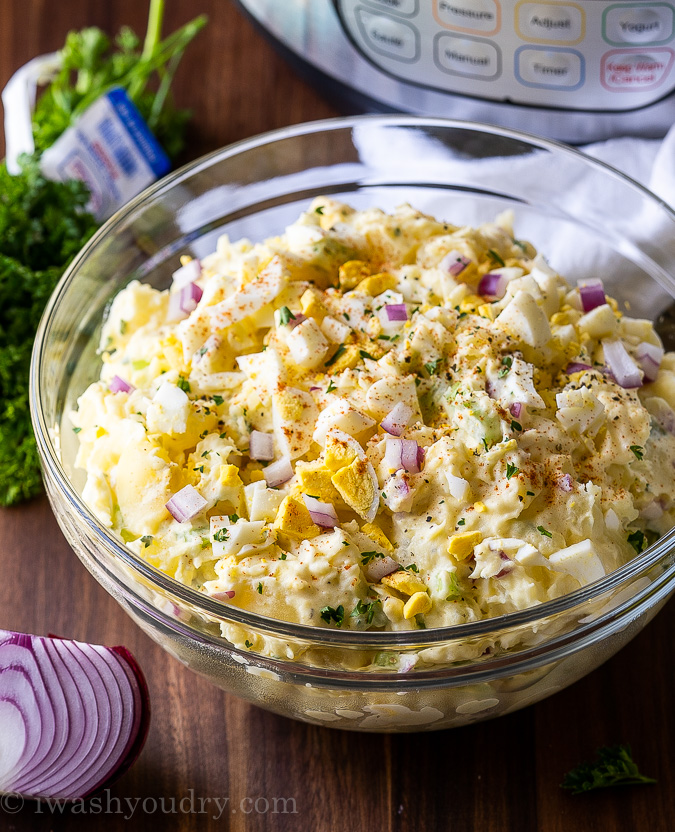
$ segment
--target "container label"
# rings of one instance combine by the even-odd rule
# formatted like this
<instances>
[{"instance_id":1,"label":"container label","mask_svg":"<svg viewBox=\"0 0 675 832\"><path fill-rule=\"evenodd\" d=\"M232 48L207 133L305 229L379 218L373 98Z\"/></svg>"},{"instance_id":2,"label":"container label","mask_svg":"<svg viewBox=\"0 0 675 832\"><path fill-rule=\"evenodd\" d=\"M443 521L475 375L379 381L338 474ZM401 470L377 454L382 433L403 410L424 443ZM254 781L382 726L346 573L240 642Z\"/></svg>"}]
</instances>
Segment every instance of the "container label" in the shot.
<instances>
[{"instance_id":1,"label":"container label","mask_svg":"<svg viewBox=\"0 0 675 832\"><path fill-rule=\"evenodd\" d=\"M115 88L94 102L82 115L75 124L63 133L50 149L43 152L41 166L45 177L57 180L78 179L85 182L92 194L88 209L100 220L104 220L170 169L170 161L127 94L122 88Z\"/></svg>"}]
</instances>

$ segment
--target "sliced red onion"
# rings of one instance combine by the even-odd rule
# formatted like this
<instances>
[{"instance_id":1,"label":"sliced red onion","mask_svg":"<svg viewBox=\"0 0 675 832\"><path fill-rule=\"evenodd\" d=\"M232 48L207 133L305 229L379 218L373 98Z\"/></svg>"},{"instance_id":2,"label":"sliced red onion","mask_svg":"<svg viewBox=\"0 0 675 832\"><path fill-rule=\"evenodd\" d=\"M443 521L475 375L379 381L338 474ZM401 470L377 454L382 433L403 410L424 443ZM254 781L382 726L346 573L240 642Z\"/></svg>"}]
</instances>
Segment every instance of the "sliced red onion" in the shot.
<instances>
[{"instance_id":1,"label":"sliced red onion","mask_svg":"<svg viewBox=\"0 0 675 832\"><path fill-rule=\"evenodd\" d=\"M439 264L439 268L448 272L451 276L455 277L465 270L470 265L471 260L455 250L453 250L444 256Z\"/></svg>"},{"instance_id":2,"label":"sliced red onion","mask_svg":"<svg viewBox=\"0 0 675 832\"><path fill-rule=\"evenodd\" d=\"M309 392L316 392L321 390L322 388L318 386L312 386L309 388Z\"/></svg>"},{"instance_id":3,"label":"sliced red onion","mask_svg":"<svg viewBox=\"0 0 675 832\"><path fill-rule=\"evenodd\" d=\"M399 322L408 320L407 308L405 302L400 304L389 304L385 305L385 309L387 317L390 322Z\"/></svg>"},{"instance_id":4,"label":"sliced red onion","mask_svg":"<svg viewBox=\"0 0 675 832\"><path fill-rule=\"evenodd\" d=\"M522 409L523 405L519 402L515 402L511 404L509 409L512 416L517 419L521 416Z\"/></svg>"},{"instance_id":5,"label":"sliced red onion","mask_svg":"<svg viewBox=\"0 0 675 832\"><path fill-rule=\"evenodd\" d=\"M146 739L150 715L147 687L141 671L130 653L123 648L109 648L71 641L0 631L0 736L3 742L2 767L0 771L0 792L11 792L37 798L81 799L109 784L128 768L138 755Z\"/></svg>"},{"instance_id":6,"label":"sliced red onion","mask_svg":"<svg viewBox=\"0 0 675 832\"><path fill-rule=\"evenodd\" d=\"M294 473L290 457L284 455L284 457L268 466L263 470L263 474L269 487L276 487L286 482L292 478Z\"/></svg>"},{"instance_id":7,"label":"sliced red onion","mask_svg":"<svg viewBox=\"0 0 675 832\"><path fill-rule=\"evenodd\" d=\"M379 582L382 578L396 571L400 568L400 564L388 555L382 558L375 558L368 563L364 569L365 575L368 581L375 583Z\"/></svg>"},{"instance_id":8,"label":"sliced red onion","mask_svg":"<svg viewBox=\"0 0 675 832\"><path fill-rule=\"evenodd\" d=\"M216 600L223 601L229 600L235 597L235 590L226 590L221 592L217 592L210 595L210 597Z\"/></svg>"},{"instance_id":9,"label":"sliced red onion","mask_svg":"<svg viewBox=\"0 0 675 832\"><path fill-rule=\"evenodd\" d=\"M566 492L573 492L573 482L572 478L570 474L564 474L556 479L556 483L558 487L562 490Z\"/></svg>"},{"instance_id":10,"label":"sliced red onion","mask_svg":"<svg viewBox=\"0 0 675 832\"><path fill-rule=\"evenodd\" d=\"M304 314L298 313L292 318L291 318L286 326L292 330L306 320L308 319Z\"/></svg>"},{"instance_id":11,"label":"sliced red onion","mask_svg":"<svg viewBox=\"0 0 675 832\"><path fill-rule=\"evenodd\" d=\"M503 297L505 293L508 280L506 276L497 272L491 272L484 275L481 279L478 286L478 292L481 296L485 296L499 298Z\"/></svg>"},{"instance_id":12,"label":"sliced red onion","mask_svg":"<svg viewBox=\"0 0 675 832\"><path fill-rule=\"evenodd\" d=\"M642 373L628 353L622 341L618 340L608 340L606 339L601 342L602 344L606 363L617 384L626 389L634 389L642 386Z\"/></svg>"},{"instance_id":13,"label":"sliced red onion","mask_svg":"<svg viewBox=\"0 0 675 832\"><path fill-rule=\"evenodd\" d=\"M197 280L201 274L201 262L197 259L193 259L174 272L172 276L174 289L179 289Z\"/></svg>"},{"instance_id":14,"label":"sliced red onion","mask_svg":"<svg viewBox=\"0 0 675 832\"><path fill-rule=\"evenodd\" d=\"M408 425L413 414L413 410L410 406L403 402L398 402L382 421L381 426L386 432L394 436L400 436Z\"/></svg>"},{"instance_id":15,"label":"sliced red onion","mask_svg":"<svg viewBox=\"0 0 675 832\"><path fill-rule=\"evenodd\" d=\"M340 523L334 506L330 503L322 502L315 498L308 495L303 495L303 499L313 521L317 525L326 528L333 528Z\"/></svg>"},{"instance_id":16,"label":"sliced red onion","mask_svg":"<svg viewBox=\"0 0 675 832\"><path fill-rule=\"evenodd\" d=\"M167 509L178 522L183 523L190 520L205 509L208 503L192 485L186 485L185 487L173 495L169 501L165 504Z\"/></svg>"},{"instance_id":17,"label":"sliced red onion","mask_svg":"<svg viewBox=\"0 0 675 832\"><path fill-rule=\"evenodd\" d=\"M109 388L110 392L115 393L121 392L130 393L136 389L136 388L118 375L114 375L109 384Z\"/></svg>"},{"instance_id":18,"label":"sliced red onion","mask_svg":"<svg viewBox=\"0 0 675 832\"><path fill-rule=\"evenodd\" d=\"M274 444L273 435L255 430L250 433L249 455L252 459L262 461L270 461L274 459Z\"/></svg>"},{"instance_id":19,"label":"sliced red onion","mask_svg":"<svg viewBox=\"0 0 675 832\"><path fill-rule=\"evenodd\" d=\"M571 375L576 373L593 369L591 365L579 362L572 362L566 367L565 372L566 374Z\"/></svg>"},{"instance_id":20,"label":"sliced red onion","mask_svg":"<svg viewBox=\"0 0 675 832\"><path fill-rule=\"evenodd\" d=\"M663 348L647 342L641 342L636 349L636 357L644 373L646 381L655 381L657 377L660 366L665 353Z\"/></svg>"},{"instance_id":21,"label":"sliced red onion","mask_svg":"<svg viewBox=\"0 0 675 832\"><path fill-rule=\"evenodd\" d=\"M203 295L202 289L196 283L188 283L179 290L171 293L169 301L168 321L175 321L183 319L195 310Z\"/></svg>"},{"instance_id":22,"label":"sliced red onion","mask_svg":"<svg viewBox=\"0 0 675 832\"><path fill-rule=\"evenodd\" d=\"M410 473L418 473L421 469L424 458L424 451L415 440L410 440L391 437L387 435L386 440L385 461L389 468L397 470L404 469Z\"/></svg>"},{"instance_id":23,"label":"sliced red onion","mask_svg":"<svg viewBox=\"0 0 675 832\"><path fill-rule=\"evenodd\" d=\"M607 302L602 282L601 280L593 280L587 282L583 285L579 285L579 293L583 310L586 313Z\"/></svg>"}]
</instances>

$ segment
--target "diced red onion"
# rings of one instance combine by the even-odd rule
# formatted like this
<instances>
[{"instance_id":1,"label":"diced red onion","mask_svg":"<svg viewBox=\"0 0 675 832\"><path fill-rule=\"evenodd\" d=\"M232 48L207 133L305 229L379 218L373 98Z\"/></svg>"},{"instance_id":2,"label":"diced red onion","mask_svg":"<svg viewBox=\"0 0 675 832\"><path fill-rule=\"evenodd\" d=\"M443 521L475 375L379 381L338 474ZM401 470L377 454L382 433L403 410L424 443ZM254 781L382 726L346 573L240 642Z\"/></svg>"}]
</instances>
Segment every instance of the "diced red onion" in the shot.
<instances>
[{"instance_id":1,"label":"diced red onion","mask_svg":"<svg viewBox=\"0 0 675 832\"><path fill-rule=\"evenodd\" d=\"M135 387L117 375L114 375L109 384L109 388L110 392L115 393L121 392L130 393L136 389Z\"/></svg>"},{"instance_id":2,"label":"diced red onion","mask_svg":"<svg viewBox=\"0 0 675 832\"><path fill-rule=\"evenodd\" d=\"M181 320L195 310L203 295L202 289L196 283L189 283L176 291L172 292L169 299L168 321L172 321Z\"/></svg>"},{"instance_id":3,"label":"diced red onion","mask_svg":"<svg viewBox=\"0 0 675 832\"><path fill-rule=\"evenodd\" d=\"M400 564L388 555L382 558L374 558L364 567L364 572L368 581L375 583L379 582L385 576L391 574L400 568Z\"/></svg>"},{"instance_id":4,"label":"diced red onion","mask_svg":"<svg viewBox=\"0 0 675 832\"><path fill-rule=\"evenodd\" d=\"M604 290L603 285L601 280L592 280L579 287L579 293L583 310L586 313L606 303L606 296Z\"/></svg>"},{"instance_id":5,"label":"diced red onion","mask_svg":"<svg viewBox=\"0 0 675 832\"><path fill-rule=\"evenodd\" d=\"M274 443L272 434L262 432L255 430L250 433L249 446L249 455L253 460L270 461L274 459Z\"/></svg>"},{"instance_id":6,"label":"diced red onion","mask_svg":"<svg viewBox=\"0 0 675 832\"><path fill-rule=\"evenodd\" d=\"M519 402L515 402L511 404L510 409L509 409L512 416L517 419L521 416L522 409L523 405Z\"/></svg>"},{"instance_id":7,"label":"diced red onion","mask_svg":"<svg viewBox=\"0 0 675 832\"><path fill-rule=\"evenodd\" d=\"M172 277L174 290L177 290L197 280L201 274L201 262L197 259L193 259L173 273Z\"/></svg>"},{"instance_id":8,"label":"diced red onion","mask_svg":"<svg viewBox=\"0 0 675 832\"><path fill-rule=\"evenodd\" d=\"M460 252L453 250L444 256L444 257L439 264L439 268L448 272L451 276L455 277L465 270L470 265L471 260L461 254Z\"/></svg>"},{"instance_id":9,"label":"diced red onion","mask_svg":"<svg viewBox=\"0 0 675 832\"><path fill-rule=\"evenodd\" d=\"M664 512L664 508L659 500L654 500L640 511L640 516L649 520L656 520L660 519Z\"/></svg>"},{"instance_id":10,"label":"diced red onion","mask_svg":"<svg viewBox=\"0 0 675 832\"><path fill-rule=\"evenodd\" d=\"M565 373L569 375L584 371L591 370L593 369L592 366L584 363L576 362L572 362L565 368Z\"/></svg>"},{"instance_id":11,"label":"diced red onion","mask_svg":"<svg viewBox=\"0 0 675 832\"><path fill-rule=\"evenodd\" d=\"M408 319L407 308L405 302L400 304L389 304L385 305L385 309L387 317L390 322L396 322L405 321Z\"/></svg>"},{"instance_id":12,"label":"diced red onion","mask_svg":"<svg viewBox=\"0 0 675 832\"><path fill-rule=\"evenodd\" d=\"M221 592L217 592L210 595L210 597L216 600L223 601L229 600L235 597L235 590L226 590Z\"/></svg>"},{"instance_id":13,"label":"diced red onion","mask_svg":"<svg viewBox=\"0 0 675 832\"><path fill-rule=\"evenodd\" d=\"M610 340L604 339L602 343L606 363L617 384L626 389L634 389L642 386L642 373L633 360L620 340Z\"/></svg>"},{"instance_id":14,"label":"diced red onion","mask_svg":"<svg viewBox=\"0 0 675 832\"><path fill-rule=\"evenodd\" d=\"M573 488L573 481L571 475L567 473L557 478L556 481L557 486L562 490L566 492L572 492Z\"/></svg>"},{"instance_id":15,"label":"diced red onion","mask_svg":"<svg viewBox=\"0 0 675 832\"><path fill-rule=\"evenodd\" d=\"M481 296L485 296L499 298L503 297L505 293L508 280L505 275L496 272L485 274L481 279L478 286L478 292Z\"/></svg>"},{"instance_id":16,"label":"diced red onion","mask_svg":"<svg viewBox=\"0 0 675 832\"><path fill-rule=\"evenodd\" d=\"M420 657L416 654L401 654L399 661L399 671L403 673L408 673L417 663Z\"/></svg>"},{"instance_id":17,"label":"diced red onion","mask_svg":"<svg viewBox=\"0 0 675 832\"><path fill-rule=\"evenodd\" d=\"M199 492L191 485L187 485L172 496L170 500L165 504L167 509L178 522L183 523L188 521L204 510L208 504Z\"/></svg>"},{"instance_id":18,"label":"diced red onion","mask_svg":"<svg viewBox=\"0 0 675 832\"><path fill-rule=\"evenodd\" d=\"M286 456L266 467L262 472L269 487L276 487L286 482L293 477L294 473L290 458Z\"/></svg>"},{"instance_id":19,"label":"diced red onion","mask_svg":"<svg viewBox=\"0 0 675 832\"><path fill-rule=\"evenodd\" d=\"M664 349L648 342L641 342L636 349L636 357L644 373L646 381L655 381L664 355Z\"/></svg>"},{"instance_id":20,"label":"diced red onion","mask_svg":"<svg viewBox=\"0 0 675 832\"><path fill-rule=\"evenodd\" d=\"M398 402L382 421L381 426L386 432L394 436L400 436L408 425L413 414L413 410L410 406L403 402Z\"/></svg>"},{"instance_id":21,"label":"diced red onion","mask_svg":"<svg viewBox=\"0 0 675 832\"><path fill-rule=\"evenodd\" d=\"M318 386L313 386L309 388L309 392L316 392L321 390L322 388Z\"/></svg>"},{"instance_id":22,"label":"diced red onion","mask_svg":"<svg viewBox=\"0 0 675 832\"><path fill-rule=\"evenodd\" d=\"M424 458L424 451L415 440L402 439L388 436L386 438L385 462L391 468L397 470L403 469L410 473L418 473L421 469Z\"/></svg>"},{"instance_id":23,"label":"diced red onion","mask_svg":"<svg viewBox=\"0 0 675 832\"><path fill-rule=\"evenodd\" d=\"M308 495L303 495L303 499L313 521L317 525L326 528L332 528L339 524L338 516L334 507L331 503L322 502L315 498Z\"/></svg>"},{"instance_id":24,"label":"diced red onion","mask_svg":"<svg viewBox=\"0 0 675 832\"><path fill-rule=\"evenodd\" d=\"M145 742L149 725L150 711L147 684L133 656L123 647L110 648L55 638L50 638L0 631L0 736L5 750L0 790L36 798L81 799L113 782L135 761Z\"/></svg>"},{"instance_id":25,"label":"diced red onion","mask_svg":"<svg viewBox=\"0 0 675 832\"><path fill-rule=\"evenodd\" d=\"M298 313L292 318L288 322L286 326L290 329L293 329L308 319L304 314Z\"/></svg>"}]
</instances>

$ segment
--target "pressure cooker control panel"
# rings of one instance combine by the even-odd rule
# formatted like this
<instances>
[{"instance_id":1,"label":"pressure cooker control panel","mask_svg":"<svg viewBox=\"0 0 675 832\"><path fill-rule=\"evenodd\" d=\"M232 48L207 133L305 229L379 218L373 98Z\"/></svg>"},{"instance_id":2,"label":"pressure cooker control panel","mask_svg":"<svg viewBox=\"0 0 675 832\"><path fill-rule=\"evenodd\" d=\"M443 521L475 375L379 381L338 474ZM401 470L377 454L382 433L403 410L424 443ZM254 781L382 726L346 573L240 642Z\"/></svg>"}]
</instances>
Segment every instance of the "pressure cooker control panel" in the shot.
<instances>
[{"instance_id":1,"label":"pressure cooker control panel","mask_svg":"<svg viewBox=\"0 0 675 832\"><path fill-rule=\"evenodd\" d=\"M642 107L660 99L675 90L675 2L606 3L601 0L570 2L532 2L528 0L334 0L342 23L356 48L381 70L398 79L432 89L521 104L540 105L574 109L624 111Z\"/></svg>"}]
</instances>

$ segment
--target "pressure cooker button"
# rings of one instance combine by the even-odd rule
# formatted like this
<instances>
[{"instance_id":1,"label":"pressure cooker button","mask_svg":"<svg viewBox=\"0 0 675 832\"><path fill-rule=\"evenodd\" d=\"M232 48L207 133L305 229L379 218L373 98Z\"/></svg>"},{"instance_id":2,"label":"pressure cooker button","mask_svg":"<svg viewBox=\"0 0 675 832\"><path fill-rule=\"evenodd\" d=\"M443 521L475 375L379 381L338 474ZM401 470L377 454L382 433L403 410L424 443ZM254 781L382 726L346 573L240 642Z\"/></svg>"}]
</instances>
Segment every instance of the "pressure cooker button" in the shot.
<instances>
[{"instance_id":1,"label":"pressure cooker button","mask_svg":"<svg viewBox=\"0 0 675 832\"><path fill-rule=\"evenodd\" d=\"M527 3L522 3L517 6L517 27L518 33L523 39L540 41L576 43L582 38L584 31L584 12L577 6L568 6L563 4Z\"/></svg>"},{"instance_id":2,"label":"pressure cooker button","mask_svg":"<svg viewBox=\"0 0 675 832\"><path fill-rule=\"evenodd\" d=\"M451 74L484 79L495 79L501 72L501 55L499 49L491 43L449 34L442 34L436 37L435 48L435 60L440 69Z\"/></svg>"},{"instance_id":3,"label":"pressure cooker button","mask_svg":"<svg viewBox=\"0 0 675 832\"><path fill-rule=\"evenodd\" d=\"M629 91L639 91L651 89L659 85L667 75L672 66L675 55L670 49L663 48L646 51L632 51L614 50L603 56L601 63L601 81L604 87L611 90Z\"/></svg>"},{"instance_id":4,"label":"pressure cooker button","mask_svg":"<svg viewBox=\"0 0 675 832\"><path fill-rule=\"evenodd\" d=\"M498 29L500 23L499 8L496 0L435 0L436 6L436 19L443 25L458 29L480 33L494 34Z\"/></svg>"},{"instance_id":5,"label":"pressure cooker button","mask_svg":"<svg viewBox=\"0 0 675 832\"><path fill-rule=\"evenodd\" d=\"M671 6L664 4L659 4L655 6L619 6L611 7L605 12L604 21L604 31L605 39L612 43L647 44L663 43L672 37L674 25L674 12Z\"/></svg>"},{"instance_id":6,"label":"pressure cooker button","mask_svg":"<svg viewBox=\"0 0 675 832\"><path fill-rule=\"evenodd\" d=\"M387 15L370 13L359 7L357 11L359 24L362 34L367 45L380 54L404 61L415 61L419 56L419 37L415 28L405 22L391 18Z\"/></svg>"},{"instance_id":7,"label":"pressure cooker button","mask_svg":"<svg viewBox=\"0 0 675 832\"><path fill-rule=\"evenodd\" d=\"M412 16L418 12L418 0L364 0L370 5L408 16Z\"/></svg>"},{"instance_id":8,"label":"pressure cooker button","mask_svg":"<svg viewBox=\"0 0 675 832\"><path fill-rule=\"evenodd\" d=\"M579 53L569 50L546 50L529 47L521 47L516 53L516 76L521 83L529 86L549 88L576 89L583 83L583 62L582 57Z\"/></svg>"}]
</instances>

